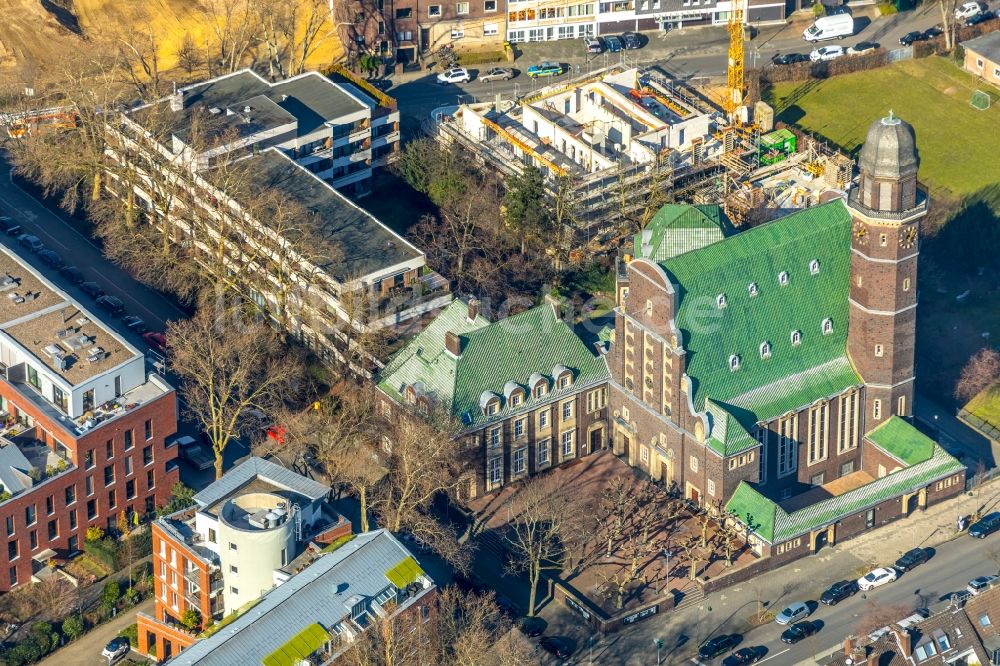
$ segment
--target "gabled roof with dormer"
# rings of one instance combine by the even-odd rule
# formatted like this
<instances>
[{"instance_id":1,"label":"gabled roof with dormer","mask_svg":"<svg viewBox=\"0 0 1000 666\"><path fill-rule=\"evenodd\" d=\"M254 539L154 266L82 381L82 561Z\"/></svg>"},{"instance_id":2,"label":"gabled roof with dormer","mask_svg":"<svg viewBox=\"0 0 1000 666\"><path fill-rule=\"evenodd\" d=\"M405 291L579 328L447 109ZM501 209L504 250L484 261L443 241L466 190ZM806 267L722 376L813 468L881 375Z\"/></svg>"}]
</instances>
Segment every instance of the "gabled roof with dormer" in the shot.
<instances>
[{"instance_id":1,"label":"gabled roof with dormer","mask_svg":"<svg viewBox=\"0 0 1000 666\"><path fill-rule=\"evenodd\" d=\"M657 212L642 231L634 236L634 253L636 257L649 259L655 261L663 261L684 253L704 247L723 239L732 229L718 205L665 204Z\"/></svg>"},{"instance_id":2,"label":"gabled roof with dormer","mask_svg":"<svg viewBox=\"0 0 1000 666\"><path fill-rule=\"evenodd\" d=\"M468 428L504 418L577 391L581 388L607 381L609 374L607 365L594 348L589 347L573 327L557 315L553 304L548 302L512 316L491 323L480 314L474 323L468 320L466 303L456 300L441 312L430 325L392 357L380 376L379 387L396 401L405 402L406 388L422 381L429 398L450 407L453 414ZM456 357L444 348L445 333L450 331L459 336L462 354ZM524 388L524 399L513 407L507 400L513 389L512 383ZM487 415L484 408L490 393L500 402L496 414ZM532 393L533 383L544 377L547 387L545 395L536 398ZM555 379L566 370L571 373L572 380L568 387L559 388Z\"/></svg>"},{"instance_id":3,"label":"gabled roof with dormer","mask_svg":"<svg viewBox=\"0 0 1000 666\"><path fill-rule=\"evenodd\" d=\"M748 428L862 383L847 357L847 345L851 217L844 203L839 200L801 211L661 262L678 292L677 327L682 331L695 409L704 410L709 398L722 406ZM762 343L768 343L767 354L762 353ZM824 321L829 320L829 330L824 332Z\"/></svg>"}]
</instances>

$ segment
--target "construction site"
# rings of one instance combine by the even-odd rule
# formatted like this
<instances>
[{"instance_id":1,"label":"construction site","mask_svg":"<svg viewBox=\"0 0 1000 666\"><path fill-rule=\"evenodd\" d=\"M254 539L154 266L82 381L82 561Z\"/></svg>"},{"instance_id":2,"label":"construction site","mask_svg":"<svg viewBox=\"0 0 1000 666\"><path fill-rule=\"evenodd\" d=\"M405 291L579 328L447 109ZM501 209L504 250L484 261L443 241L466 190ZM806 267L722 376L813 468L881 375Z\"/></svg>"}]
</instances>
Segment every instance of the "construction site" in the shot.
<instances>
[{"instance_id":1,"label":"construction site","mask_svg":"<svg viewBox=\"0 0 1000 666\"><path fill-rule=\"evenodd\" d=\"M743 65L745 30L740 11L731 12L730 49L726 84L717 96L689 86L658 67L638 68L612 67L554 84L516 100L503 99L459 105L453 113L436 117L437 138L444 143L462 145L485 165L511 176L530 164L542 171L551 197L571 200L575 207L571 223L575 232L574 247L599 252L642 228L659 207L670 202L720 203L735 227L749 226L846 194L852 176L853 160L820 142L785 129L774 129L773 112L766 103L747 99Z\"/></svg>"}]
</instances>

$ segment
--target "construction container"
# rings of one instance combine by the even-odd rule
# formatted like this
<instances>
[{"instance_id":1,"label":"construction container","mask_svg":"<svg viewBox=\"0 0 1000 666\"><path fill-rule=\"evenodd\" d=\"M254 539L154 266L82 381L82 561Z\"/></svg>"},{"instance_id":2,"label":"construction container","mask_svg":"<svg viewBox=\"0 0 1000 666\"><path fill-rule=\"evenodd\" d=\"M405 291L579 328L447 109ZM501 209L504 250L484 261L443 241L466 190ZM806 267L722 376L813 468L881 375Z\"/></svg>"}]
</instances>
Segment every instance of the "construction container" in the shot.
<instances>
[{"instance_id":1,"label":"construction container","mask_svg":"<svg viewBox=\"0 0 1000 666\"><path fill-rule=\"evenodd\" d=\"M774 128L774 112L772 107L762 100L756 102L754 106L754 123L760 128L762 132L771 132Z\"/></svg>"},{"instance_id":2,"label":"construction container","mask_svg":"<svg viewBox=\"0 0 1000 666\"><path fill-rule=\"evenodd\" d=\"M779 129L761 136L759 142L759 160L761 165L769 165L781 162L796 151L796 138L794 134L787 129Z\"/></svg>"}]
</instances>

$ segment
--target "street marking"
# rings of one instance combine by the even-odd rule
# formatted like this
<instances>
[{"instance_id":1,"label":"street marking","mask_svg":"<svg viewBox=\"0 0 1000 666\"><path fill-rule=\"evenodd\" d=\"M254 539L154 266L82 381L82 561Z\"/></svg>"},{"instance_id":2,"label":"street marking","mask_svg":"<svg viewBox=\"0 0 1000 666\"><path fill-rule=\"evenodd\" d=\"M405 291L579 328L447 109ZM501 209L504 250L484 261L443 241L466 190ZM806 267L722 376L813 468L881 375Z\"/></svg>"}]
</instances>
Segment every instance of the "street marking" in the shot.
<instances>
[{"instance_id":1,"label":"street marking","mask_svg":"<svg viewBox=\"0 0 1000 666\"><path fill-rule=\"evenodd\" d=\"M782 651L766 657L758 662L758 663L762 663L779 656L789 651L792 648L788 648Z\"/></svg>"}]
</instances>

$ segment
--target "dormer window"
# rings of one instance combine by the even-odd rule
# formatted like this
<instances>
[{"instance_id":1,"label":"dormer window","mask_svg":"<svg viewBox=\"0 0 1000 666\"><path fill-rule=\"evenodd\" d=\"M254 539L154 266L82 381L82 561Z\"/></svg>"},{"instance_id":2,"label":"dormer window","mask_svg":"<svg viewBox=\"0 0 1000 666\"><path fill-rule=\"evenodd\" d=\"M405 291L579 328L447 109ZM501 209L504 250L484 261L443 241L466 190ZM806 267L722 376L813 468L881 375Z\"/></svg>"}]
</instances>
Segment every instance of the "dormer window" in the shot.
<instances>
[{"instance_id":1,"label":"dormer window","mask_svg":"<svg viewBox=\"0 0 1000 666\"><path fill-rule=\"evenodd\" d=\"M716 298L717 308L722 309L726 307L727 303L726 294L718 294Z\"/></svg>"},{"instance_id":2,"label":"dormer window","mask_svg":"<svg viewBox=\"0 0 1000 666\"><path fill-rule=\"evenodd\" d=\"M757 283L750 283L748 286L748 293L751 298L757 296L759 292Z\"/></svg>"},{"instance_id":3,"label":"dormer window","mask_svg":"<svg viewBox=\"0 0 1000 666\"><path fill-rule=\"evenodd\" d=\"M781 271L778 276L778 281L780 286L787 286L789 282L789 274L785 271Z\"/></svg>"},{"instance_id":4,"label":"dormer window","mask_svg":"<svg viewBox=\"0 0 1000 666\"><path fill-rule=\"evenodd\" d=\"M817 275L820 271L820 266L818 260L814 259L809 262L809 270L812 275Z\"/></svg>"},{"instance_id":5,"label":"dormer window","mask_svg":"<svg viewBox=\"0 0 1000 666\"><path fill-rule=\"evenodd\" d=\"M558 381L558 387L561 389L566 388L570 385L571 381L571 376L567 373L560 377Z\"/></svg>"},{"instance_id":6,"label":"dormer window","mask_svg":"<svg viewBox=\"0 0 1000 666\"><path fill-rule=\"evenodd\" d=\"M516 407L522 403L522 393L518 392L511 395L509 401L509 405L512 407Z\"/></svg>"},{"instance_id":7,"label":"dormer window","mask_svg":"<svg viewBox=\"0 0 1000 666\"><path fill-rule=\"evenodd\" d=\"M822 331L823 335L827 335L833 333L833 324L831 318L827 318L822 321Z\"/></svg>"},{"instance_id":8,"label":"dormer window","mask_svg":"<svg viewBox=\"0 0 1000 666\"><path fill-rule=\"evenodd\" d=\"M769 359L771 356L771 345L766 341L761 343L759 349L760 357L763 359Z\"/></svg>"},{"instance_id":9,"label":"dormer window","mask_svg":"<svg viewBox=\"0 0 1000 666\"><path fill-rule=\"evenodd\" d=\"M499 396L492 392L487 390L482 392L479 400L480 408L485 416L491 416L495 415L500 411L501 403Z\"/></svg>"},{"instance_id":10,"label":"dormer window","mask_svg":"<svg viewBox=\"0 0 1000 666\"><path fill-rule=\"evenodd\" d=\"M545 395L547 391L547 385L543 382L539 382L534 388L533 393L535 398L540 398Z\"/></svg>"},{"instance_id":11,"label":"dormer window","mask_svg":"<svg viewBox=\"0 0 1000 666\"><path fill-rule=\"evenodd\" d=\"M555 366L552 371L552 376L554 379L556 388L561 389L567 388L572 384L573 374L570 369L560 364Z\"/></svg>"},{"instance_id":12,"label":"dormer window","mask_svg":"<svg viewBox=\"0 0 1000 666\"><path fill-rule=\"evenodd\" d=\"M801 344L801 331L795 330L791 332L790 338L792 346L797 346Z\"/></svg>"},{"instance_id":13,"label":"dormer window","mask_svg":"<svg viewBox=\"0 0 1000 666\"><path fill-rule=\"evenodd\" d=\"M499 400L494 400L489 402L486 406L485 411L485 416L491 416L496 414L499 410Z\"/></svg>"},{"instance_id":14,"label":"dormer window","mask_svg":"<svg viewBox=\"0 0 1000 666\"><path fill-rule=\"evenodd\" d=\"M734 354L729 357L729 366L731 371L735 371L739 369L741 360L739 355Z\"/></svg>"}]
</instances>

